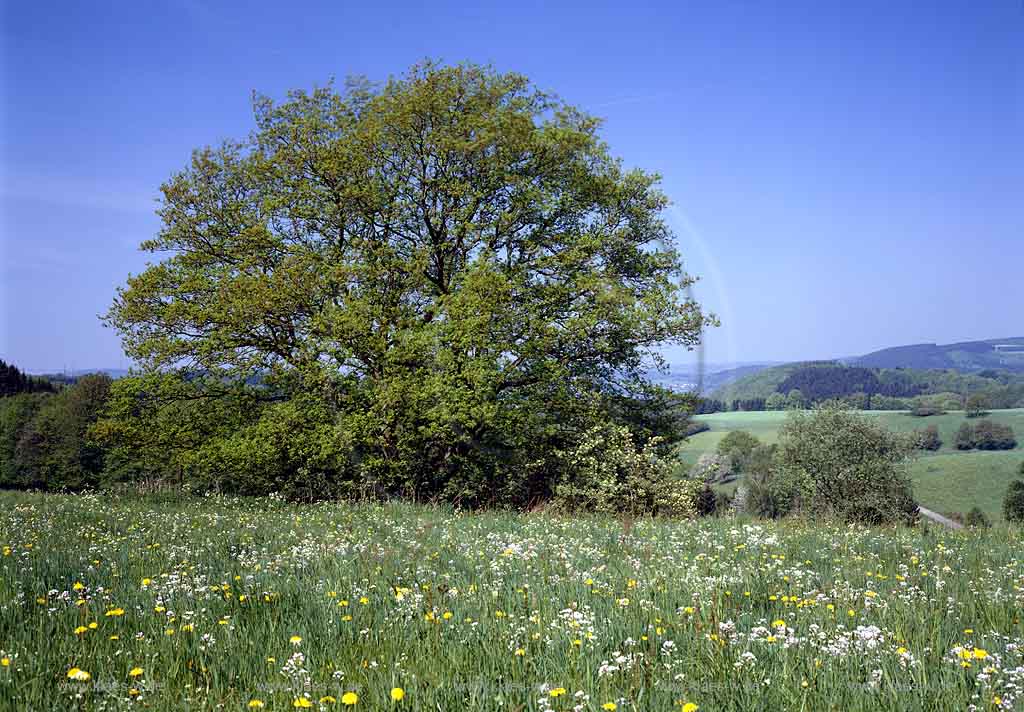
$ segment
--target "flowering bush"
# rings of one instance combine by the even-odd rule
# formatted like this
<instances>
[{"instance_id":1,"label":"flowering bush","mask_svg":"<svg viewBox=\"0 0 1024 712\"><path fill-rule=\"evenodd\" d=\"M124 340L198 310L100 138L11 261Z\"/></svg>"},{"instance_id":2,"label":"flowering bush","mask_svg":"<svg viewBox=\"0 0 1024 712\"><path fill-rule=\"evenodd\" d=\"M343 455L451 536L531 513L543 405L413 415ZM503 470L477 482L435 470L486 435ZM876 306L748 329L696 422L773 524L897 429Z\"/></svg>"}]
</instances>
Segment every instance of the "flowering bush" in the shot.
<instances>
[{"instance_id":1,"label":"flowering bush","mask_svg":"<svg viewBox=\"0 0 1024 712\"><path fill-rule=\"evenodd\" d=\"M589 511L638 515L659 514L674 516L695 516L695 499L703 483L693 480L672 479L671 463L657 454L658 438L651 438L639 449L633 436L626 427L614 424L604 424L589 429L574 448L561 454L565 475L555 488L554 506L565 511Z\"/></svg>"}]
</instances>

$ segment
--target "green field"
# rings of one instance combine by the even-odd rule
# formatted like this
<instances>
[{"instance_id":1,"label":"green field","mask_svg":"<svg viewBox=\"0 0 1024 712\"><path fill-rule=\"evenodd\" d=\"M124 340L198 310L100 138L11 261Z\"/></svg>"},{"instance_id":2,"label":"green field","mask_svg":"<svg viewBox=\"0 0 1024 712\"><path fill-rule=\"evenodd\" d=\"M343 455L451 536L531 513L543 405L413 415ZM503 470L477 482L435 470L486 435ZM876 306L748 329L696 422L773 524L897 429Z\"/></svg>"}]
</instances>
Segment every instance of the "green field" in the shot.
<instances>
[{"instance_id":1,"label":"green field","mask_svg":"<svg viewBox=\"0 0 1024 712\"><path fill-rule=\"evenodd\" d=\"M862 411L866 415L879 418L889 429L907 432L934 424L938 427L943 444L941 449L934 453L920 454L911 465L916 497L922 505L940 512L965 512L977 505L991 517L998 519L1002 517L1002 500L1009 483L1018 476L1020 464L1024 459L1024 409L993 411L988 417L994 421L1010 425L1018 436L1018 446L1015 450L1002 452L958 451L952 446L956 429L966 420L963 411L952 411L944 415L919 418L897 411ZM746 430L768 444L777 442L779 429L786 417L785 411L763 412L728 412L697 416L697 420L708 424L711 429L693 436L682 446L681 457L686 464L692 464L702 453L714 450L722 437L732 430Z\"/></svg>"},{"instance_id":2,"label":"green field","mask_svg":"<svg viewBox=\"0 0 1024 712\"><path fill-rule=\"evenodd\" d=\"M955 532L935 527L875 529L798 521L757 522L728 518L675 521L644 519L628 526L614 517L559 518L545 514L468 514L411 505L288 504L276 499L199 498L174 500L4 493L0 499L0 710L534 710L546 712L633 710L1015 710L1024 688L1024 570L1019 529Z\"/></svg>"}]
</instances>

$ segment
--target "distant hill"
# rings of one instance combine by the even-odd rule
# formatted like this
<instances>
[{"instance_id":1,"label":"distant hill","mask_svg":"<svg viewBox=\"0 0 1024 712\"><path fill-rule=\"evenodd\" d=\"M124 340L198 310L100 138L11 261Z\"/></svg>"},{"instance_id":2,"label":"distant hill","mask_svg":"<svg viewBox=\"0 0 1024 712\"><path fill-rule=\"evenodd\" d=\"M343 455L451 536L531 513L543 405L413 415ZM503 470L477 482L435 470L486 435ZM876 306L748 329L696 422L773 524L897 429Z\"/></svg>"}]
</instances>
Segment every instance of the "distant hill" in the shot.
<instances>
[{"instance_id":1,"label":"distant hill","mask_svg":"<svg viewBox=\"0 0 1024 712\"><path fill-rule=\"evenodd\" d=\"M884 349L859 357L843 360L849 365L874 368L952 369L965 373L980 371L988 369L1024 372L1024 337L1011 337L1007 338L964 342L942 345L932 343L901 346Z\"/></svg>"},{"instance_id":2,"label":"distant hill","mask_svg":"<svg viewBox=\"0 0 1024 712\"><path fill-rule=\"evenodd\" d=\"M761 369L707 390L710 399L720 402L715 408L759 409L772 406L763 402L777 393L784 395L797 390L805 402L819 402L833 398L848 398L860 395L860 400L870 404L865 407L902 409L929 397L943 396L935 402L951 407L968 394L981 393L992 408L1024 407L1024 336L981 341L961 342L947 345L921 344L888 348L862 356L832 361L813 361L784 364ZM872 398L864 401L864 394L871 394Z\"/></svg>"}]
</instances>

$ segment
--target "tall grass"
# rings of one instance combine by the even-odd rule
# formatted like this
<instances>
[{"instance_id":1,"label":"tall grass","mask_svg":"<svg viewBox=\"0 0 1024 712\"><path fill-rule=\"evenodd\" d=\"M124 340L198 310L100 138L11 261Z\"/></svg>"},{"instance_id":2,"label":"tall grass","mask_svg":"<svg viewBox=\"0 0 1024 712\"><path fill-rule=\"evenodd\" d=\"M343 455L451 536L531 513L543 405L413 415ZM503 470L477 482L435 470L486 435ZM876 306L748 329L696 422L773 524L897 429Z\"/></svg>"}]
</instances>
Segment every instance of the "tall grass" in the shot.
<instances>
[{"instance_id":1,"label":"tall grass","mask_svg":"<svg viewBox=\"0 0 1024 712\"><path fill-rule=\"evenodd\" d=\"M708 520L690 522L636 521L627 531L614 519L492 513L474 515L424 507L326 504L298 508L272 499L133 500L128 498L0 494L0 664L0 706L4 709L246 709L261 702L268 709L466 709L523 710L678 709L909 710L1013 708L1024 680L1020 611L1024 602L1024 576L1018 531L1002 529L985 534Z\"/></svg>"}]
</instances>

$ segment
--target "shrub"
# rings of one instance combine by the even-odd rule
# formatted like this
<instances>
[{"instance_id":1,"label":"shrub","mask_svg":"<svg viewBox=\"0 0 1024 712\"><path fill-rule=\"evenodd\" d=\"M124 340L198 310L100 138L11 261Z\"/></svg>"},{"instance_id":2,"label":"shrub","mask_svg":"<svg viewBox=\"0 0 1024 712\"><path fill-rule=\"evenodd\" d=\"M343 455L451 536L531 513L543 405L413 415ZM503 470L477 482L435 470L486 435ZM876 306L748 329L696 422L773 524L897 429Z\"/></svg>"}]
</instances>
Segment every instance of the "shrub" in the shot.
<instances>
[{"instance_id":1,"label":"shrub","mask_svg":"<svg viewBox=\"0 0 1024 712\"><path fill-rule=\"evenodd\" d=\"M695 501L695 508L699 516L709 516L716 513L718 504L718 499L714 491L709 485L704 485L699 491Z\"/></svg>"},{"instance_id":2,"label":"shrub","mask_svg":"<svg viewBox=\"0 0 1024 712\"><path fill-rule=\"evenodd\" d=\"M1003 503L1003 511L1005 519L1012 522L1024 522L1024 480L1015 480L1009 484Z\"/></svg>"},{"instance_id":3,"label":"shrub","mask_svg":"<svg viewBox=\"0 0 1024 712\"><path fill-rule=\"evenodd\" d=\"M708 483L724 483L735 479L735 474L732 457L715 453L703 453L699 458L691 470L690 477L697 480Z\"/></svg>"},{"instance_id":4,"label":"shrub","mask_svg":"<svg viewBox=\"0 0 1024 712\"><path fill-rule=\"evenodd\" d=\"M984 415L989 403L983 394L975 393L968 397L965 404L966 417L971 418L975 418Z\"/></svg>"},{"instance_id":5,"label":"shrub","mask_svg":"<svg viewBox=\"0 0 1024 712\"><path fill-rule=\"evenodd\" d=\"M918 448L929 451L935 451L940 449L942 443L937 426L930 425L925 428L916 431L917 443Z\"/></svg>"},{"instance_id":6,"label":"shrub","mask_svg":"<svg viewBox=\"0 0 1024 712\"><path fill-rule=\"evenodd\" d=\"M934 405L918 405L911 410L910 415L918 417L927 417L946 414L946 411Z\"/></svg>"},{"instance_id":7,"label":"shrub","mask_svg":"<svg viewBox=\"0 0 1024 712\"><path fill-rule=\"evenodd\" d=\"M761 443L757 438L748 432L740 430L741 431L732 431L722 438L718 445L717 450L719 454L730 458L737 472L743 471L752 453Z\"/></svg>"},{"instance_id":8,"label":"shrub","mask_svg":"<svg viewBox=\"0 0 1024 712\"><path fill-rule=\"evenodd\" d=\"M832 515L849 522L879 523L914 520L917 509L906 467L907 460L914 447L914 438L890 432L873 419L846 410L830 407L807 413L791 413L780 431L777 477L773 477L775 493L799 498L798 504L810 514Z\"/></svg>"},{"instance_id":9,"label":"shrub","mask_svg":"<svg viewBox=\"0 0 1024 712\"><path fill-rule=\"evenodd\" d=\"M5 401L0 429L4 459L0 474L4 486L53 490L81 490L99 485L104 465L105 452L89 435L89 428L95 422L109 395L111 380L106 374L84 375L72 386L50 396L24 395Z\"/></svg>"},{"instance_id":10,"label":"shrub","mask_svg":"<svg viewBox=\"0 0 1024 712\"><path fill-rule=\"evenodd\" d=\"M17 395L0 398L0 487L22 489L41 486L23 460L24 450L19 444L23 443L29 427L39 410L50 396L42 393L21 393Z\"/></svg>"},{"instance_id":11,"label":"shrub","mask_svg":"<svg viewBox=\"0 0 1024 712\"><path fill-rule=\"evenodd\" d=\"M991 526L989 519L979 507L975 506L967 514L964 522L967 526L975 528L987 528Z\"/></svg>"},{"instance_id":12,"label":"shrub","mask_svg":"<svg viewBox=\"0 0 1024 712\"><path fill-rule=\"evenodd\" d=\"M969 450L974 448L974 430L969 423L964 422L960 426L956 433L954 442L955 446L958 450Z\"/></svg>"},{"instance_id":13,"label":"shrub","mask_svg":"<svg viewBox=\"0 0 1024 712\"><path fill-rule=\"evenodd\" d=\"M974 428L974 447L983 450L1006 450L1016 448L1016 441L1013 431L1010 426L994 422L986 418L978 421Z\"/></svg>"},{"instance_id":14,"label":"shrub","mask_svg":"<svg viewBox=\"0 0 1024 712\"><path fill-rule=\"evenodd\" d=\"M563 478L555 487L553 505L564 511L590 511L636 515L653 514L690 517L696 515L695 502L702 483L695 480L671 478L671 463L657 454L657 439L651 439L642 448L638 448L628 428L613 423L592 427L571 450L561 453Z\"/></svg>"}]
</instances>

